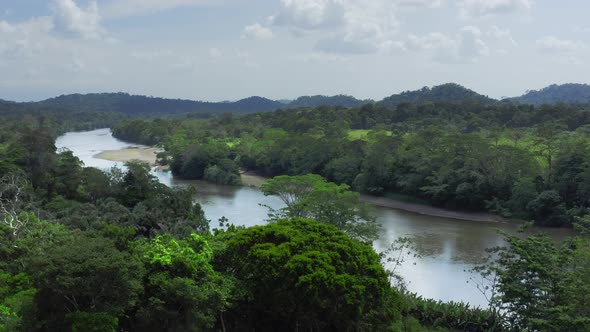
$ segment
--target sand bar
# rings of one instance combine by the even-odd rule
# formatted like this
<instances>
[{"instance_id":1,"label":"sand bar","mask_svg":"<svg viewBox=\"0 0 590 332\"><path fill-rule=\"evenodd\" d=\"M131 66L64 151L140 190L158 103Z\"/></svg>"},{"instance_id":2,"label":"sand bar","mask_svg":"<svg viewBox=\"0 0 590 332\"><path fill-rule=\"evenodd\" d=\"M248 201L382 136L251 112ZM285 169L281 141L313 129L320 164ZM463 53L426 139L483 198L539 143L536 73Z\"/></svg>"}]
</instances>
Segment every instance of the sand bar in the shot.
<instances>
[{"instance_id":1,"label":"sand bar","mask_svg":"<svg viewBox=\"0 0 590 332\"><path fill-rule=\"evenodd\" d=\"M134 160L148 163L151 166L156 166L157 153L164 151L160 148L137 147L128 148L117 150L108 150L94 155L95 158L113 161L122 162L134 161Z\"/></svg>"}]
</instances>

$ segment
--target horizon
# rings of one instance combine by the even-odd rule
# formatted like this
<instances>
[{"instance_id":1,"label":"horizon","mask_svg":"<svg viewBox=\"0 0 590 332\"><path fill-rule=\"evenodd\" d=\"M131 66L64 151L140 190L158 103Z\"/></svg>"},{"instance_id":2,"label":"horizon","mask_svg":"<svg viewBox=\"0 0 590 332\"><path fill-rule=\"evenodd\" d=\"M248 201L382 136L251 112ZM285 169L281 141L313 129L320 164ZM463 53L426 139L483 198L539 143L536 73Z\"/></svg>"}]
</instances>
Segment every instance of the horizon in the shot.
<instances>
[{"instance_id":1,"label":"horizon","mask_svg":"<svg viewBox=\"0 0 590 332\"><path fill-rule=\"evenodd\" d=\"M361 101L369 101L377 102L394 95L398 95L407 92L417 91L423 88L429 88L431 89L438 86L448 84L457 84L480 95L499 101L507 99L521 97L532 91L539 91L545 88L555 85L559 86L568 84L581 85L590 85L589 83L575 82L570 82L559 84L554 83L538 89L533 89L527 90L520 95L506 96L502 96L498 98L489 95L469 88L469 87L453 82L448 82L433 86L425 86L412 90L404 90L392 93L380 98L375 99L371 98L360 98L354 95L344 94L325 95L321 94L307 95L302 95L291 98L283 98L275 99L260 95L256 95L246 96L238 99L230 100L220 100L216 101L212 100L193 99L168 97L164 96L150 95L135 94L123 91L99 92L76 92L68 93L52 96L46 98L34 100L13 100L4 98L0 96L0 100L19 103L33 103L42 102L50 99L73 95L104 94L127 94L131 96L177 100L182 100L207 103L232 103L251 98L261 98L278 102L292 102L303 97L312 97L319 96L326 97L345 96L354 98Z\"/></svg>"},{"instance_id":2,"label":"horizon","mask_svg":"<svg viewBox=\"0 0 590 332\"><path fill-rule=\"evenodd\" d=\"M368 3L357 0L262 0L254 3L237 0L149 0L21 0L16 2L0 4L0 69L5 79L0 81L0 98L17 102L42 100L63 94L120 91L135 95L158 96L163 98L211 101L241 100L245 96L262 96L273 100L294 99L300 96L319 95L349 95L359 99L379 100L392 94L453 82L495 99L518 96L554 84L577 82L590 75L590 64L584 61L590 54L590 26L574 22L585 22L584 14L590 9L590 3L576 0L569 6L560 6L548 0L373 0Z\"/></svg>"}]
</instances>

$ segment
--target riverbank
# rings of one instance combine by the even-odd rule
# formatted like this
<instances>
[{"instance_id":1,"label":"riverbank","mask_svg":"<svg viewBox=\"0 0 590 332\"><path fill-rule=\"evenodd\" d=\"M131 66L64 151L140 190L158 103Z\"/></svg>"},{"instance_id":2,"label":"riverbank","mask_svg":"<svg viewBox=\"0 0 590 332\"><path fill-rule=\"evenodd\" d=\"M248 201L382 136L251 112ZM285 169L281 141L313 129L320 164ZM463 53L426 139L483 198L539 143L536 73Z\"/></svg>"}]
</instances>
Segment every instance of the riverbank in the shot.
<instances>
[{"instance_id":1,"label":"riverbank","mask_svg":"<svg viewBox=\"0 0 590 332\"><path fill-rule=\"evenodd\" d=\"M156 162L157 156L158 153L164 151L160 148L146 147L132 147L118 150L110 150L104 151L93 156L95 158L107 160L120 162L139 161L147 163L153 167L158 166Z\"/></svg>"},{"instance_id":2,"label":"riverbank","mask_svg":"<svg viewBox=\"0 0 590 332\"><path fill-rule=\"evenodd\" d=\"M361 201L376 206L401 210L422 215L461 220L484 222L508 222L505 218L490 213L480 212L481 213L460 211L439 208L424 204L406 202L389 198L366 195L361 195ZM134 147L125 149L104 151L93 157L112 161L125 162L137 160L149 163L151 167L156 167L156 155L163 150L159 148L141 147ZM259 188L262 184L266 182L267 178L263 177L252 171L247 171L241 170L240 175L243 186Z\"/></svg>"},{"instance_id":3,"label":"riverbank","mask_svg":"<svg viewBox=\"0 0 590 332\"><path fill-rule=\"evenodd\" d=\"M481 212L469 212L452 210L434 207L429 205L405 202L382 197L361 194L360 200L364 202L376 206L390 208L423 215L446 218L471 221L486 222L508 222L508 220L500 216L489 213Z\"/></svg>"},{"instance_id":4,"label":"riverbank","mask_svg":"<svg viewBox=\"0 0 590 332\"><path fill-rule=\"evenodd\" d=\"M481 212L469 212L452 210L434 207L426 204L414 203L406 202L389 198L361 194L360 200L364 202L375 206L395 209L422 215L445 218L461 220L484 222L508 222L508 220L500 216L489 213ZM258 188L268 179L259 175L252 171L240 171L243 186Z\"/></svg>"},{"instance_id":5,"label":"riverbank","mask_svg":"<svg viewBox=\"0 0 590 332\"><path fill-rule=\"evenodd\" d=\"M241 180L243 186L258 188L267 181L267 178L261 176L255 173L256 172L240 170L240 174Z\"/></svg>"}]
</instances>

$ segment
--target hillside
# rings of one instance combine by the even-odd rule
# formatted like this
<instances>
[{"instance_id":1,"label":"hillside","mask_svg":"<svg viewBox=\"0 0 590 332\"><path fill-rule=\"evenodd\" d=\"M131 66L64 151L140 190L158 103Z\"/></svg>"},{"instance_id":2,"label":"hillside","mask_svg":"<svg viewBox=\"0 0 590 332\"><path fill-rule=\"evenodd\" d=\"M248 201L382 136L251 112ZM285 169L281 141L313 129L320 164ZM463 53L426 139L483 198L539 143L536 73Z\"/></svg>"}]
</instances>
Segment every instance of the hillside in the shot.
<instances>
[{"instance_id":1,"label":"hillside","mask_svg":"<svg viewBox=\"0 0 590 332\"><path fill-rule=\"evenodd\" d=\"M333 96L305 96L289 102L273 100L257 96L248 97L234 102L210 102L181 99L170 99L157 97L134 95L123 93L92 93L90 94L77 94L63 95L34 103L21 103L24 105L36 108L49 108L87 112L115 112L130 115L148 114L157 115L192 113L215 113L230 112L242 114L273 111L280 108L286 109L304 107L315 107L324 105L335 106L354 107L373 101L369 100L360 100L350 96L341 95ZM9 102L0 101L0 105Z\"/></svg>"},{"instance_id":2,"label":"hillside","mask_svg":"<svg viewBox=\"0 0 590 332\"><path fill-rule=\"evenodd\" d=\"M289 103L285 107L289 108L310 107L315 107L324 105L339 106L350 107L354 107L373 102L372 100L359 100L354 97L346 95L325 96L321 95L317 95L313 96L304 96L300 97L293 101Z\"/></svg>"},{"instance_id":3,"label":"hillside","mask_svg":"<svg viewBox=\"0 0 590 332\"><path fill-rule=\"evenodd\" d=\"M38 106L49 106L64 109L94 112L118 112L130 115L145 114L174 114L194 112L202 113L211 112L226 112L247 113L271 111L279 108L282 104L272 100L260 97L251 97L234 102L221 102L217 103L178 99L171 99L134 95L130 95L126 93L98 93L94 94L78 94L64 95L35 103L32 103Z\"/></svg>"},{"instance_id":4,"label":"hillside","mask_svg":"<svg viewBox=\"0 0 590 332\"><path fill-rule=\"evenodd\" d=\"M464 102L475 102L483 104L491 104L496 102L496 100L477 93L458 84L452 83L447 83L432 87L433 88L425 87L419 90L407 91L384 98L380 103L384 106L389 107L393 107L402 103L408 103L421 104L429 102L447 102L451 103Z\"/></svg>"},{"instance_id":5,"label":"hillside","mask_svg":"<svg viewBox=\"0 0 590 332\"><path fill-rule=\"evenodd\" d=\"M63 95L37 102L19 103L0 99L0 112L23 110L21 109L40 111L64 111L112 113L121 113L128 116L136 116L140 115L152 117L184 114L191 113L198 117L208 117L214 114L229 112L240 114L246 114L273 111L279 109L310 108L321 106L331 106L356 107L375 102L371 100L363 100L347 95L326 96L322 95L304 96L291 100L272 100L264 97L254 96L235 101L211 102L182 99L171 99L158 97L135 95L120 93L99 93ZM376 103L387 108L393 108L402 103L422 104L430 102L436 103L473 104L491 105L499 101L481 94L455 83L448 83L436 86L412 91L407 91L387 97ZM537 105L563 102L568 103L590 103L590 85L584 84L564 84L562 85L552 85L537 91L529 91L523 96L505 99L502 101Z\"/></svg>"},{"instance_id":6,"label":"hillside","mask_svg":"<svg viewBox=\"0 0 590 332\"><path fill-rule=\"evenodd\" d=\"M590 103L590 85L586 84L578 84L571 83L559 85L554 84L539 90L532 90L519 97L511 98L509 100L525 104L541 105L542 104L553 104L562 102L567 103Z\"/></svg>"}]
</instances>

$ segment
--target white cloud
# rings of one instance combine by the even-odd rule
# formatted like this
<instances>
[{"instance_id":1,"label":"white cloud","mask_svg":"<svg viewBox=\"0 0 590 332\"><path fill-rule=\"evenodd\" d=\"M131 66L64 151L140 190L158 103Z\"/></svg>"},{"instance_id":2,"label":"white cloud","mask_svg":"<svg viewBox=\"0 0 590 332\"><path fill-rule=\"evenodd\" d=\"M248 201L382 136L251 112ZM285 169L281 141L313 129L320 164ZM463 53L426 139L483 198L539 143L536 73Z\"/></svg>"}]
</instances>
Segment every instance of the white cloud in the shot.
<instances>
[{"instance_id":1,"label":"white cloud","mask_svg":"<svg viewBox=\"0 0 590 332\"><path fill-rule=\"evenodd\" d=\"M52 6L57 26L68 32L76 34L87 39L98 39L105 35L105 31L100 24L101 19L96 1L91 1L85 9L81 8L72 0L53 0L53 6Z\"/></svg>"},{"instance_id":2,"label":"white cloud","mask_svg":"<svg viewBox=\"0 0 590 332\"><path fill-rule=\"evenodd\" d=\"M581 41L577 41L562 39L557 38L553 36L546 36L536 41L536 45L540 51L548 53L574 53L583 50L587 49L587 45Z\"/></svg>"},{"instance_id":3,"label":"white cloud","mask_svg":"<svg viewBox=\"0 0 590 332\"><path fill-rule=\"evenodd\" d=\"M391 42L399 27L399 23L396 17L396 3L388 0L374 0L370 1L356 0L282 0L282 7L278 13L270 17L270 24L287 27L301 35L307 35L313 32L319 39L314 49L324 52L341 53L366 53L375 52L382 49L382 45L387 45Z\"/></svg>"},{"instance_id":4,"label":"white cloud","mask_svg":"<svg viewBox=\"0 0 590 332\"><path fill-rule=\"evenodd\" d=\"M273 36L273 31L266 27L264 27L258 23L254 23L256 24L249 25L245 27L241 38L260 39L258 40L271 39Z\"/></svg>"},{"instance_id":5,"label":"white cloud","mask_svg":"<svg viewBox=\"0 0 590 332\"><path fill-rule=\"evenodd\" d=\"M394 0L395 3L403 7L407 7L424 8L422 7L431 8L438 8L442 6L444 1L442 0Z\"/></svg>"},{"instance_id":6,"label":"white cloud","mask_svg":"<svg viewBox=\"0 0 590 332\"><path fill-rule=\"evenodd\" d=\"M147 15L180 7L200 6L215 3L215 1L209 0L110 0L101 7L101 11L106 18L122 18L126 17Z\"/></svg>"},{"instance_id":7,"label":"white cloud","mask_svg":"<svg viewBox=\"0 0 590 332\"><path fill-rule=\"evenodd\" d=\"M378 50L377 46L373 43L361 40L347 40L347 38L326 38L318 41L314 48L315 51L322 52L338 54L358 54L373 53Z\"/></svg>"},{"instance_id":8,"label":"white cloud","mask_svg":"<svg viewBox=\"0 0 590 332\"><path fill-rule=\"evenodd\" d=\"M464 0L459 3L460 12L462 16L472 18L484 17L487 16L512 13L522 11L527 11L531 9L533 5L533 0Z\"/></svg>"},{"instance_id":9,"label":"white cloud","mask_svg":"<svg viewBox=\"0 0 590 332\"><path fill-rule=\"evenodd\" d=\"M346 12L345 4L345 0L281 0L282 7L279 13L271 17L271 23L278 25L291 26L306 30L323 28L344 25L344 16Z\"/></svg>"},{"instance_id":10,"label":"white cloud","mask_svg":"<svg viewBox=\"0 0 590 332\"><path fill-rule=\"evenodd\" d=\"M416 52L421 52L427 54L435 61L445 63L461 63L472 62L483 56L489 55L489 48L486 43L482 40L482 33L477 27L471 26L466 26L461 29L459 33L451 36L438 32L431 33L424 36L409 35L404 45L405 49Z\"/></svg>"},{"instance_id":11,"label":"white cloud","mask_svg":"<svg viewBox=\"0 0 590 332\"><path fill-rule=\"evenodd\" d=\"M29 58L42 53L46 47L53 43L50 33L54 27L53 20L49 17L40 17L38 18L33 18L27 21L12 24L5 21L0 21L0 56L7 57L20 57Z\"/></svg>"},{"instance_id":12,"label":"white cloud","mask_svg":"<svg viewBox=\"0 0 590 332\"><path fill-rule=\"evenodd\" d=\"M222 51L217 48L213 47L208 50L208 52L210 57L213 58L219 58L223 56L223 55Z\"/></svg>"},{"instance_id":13,"label":"white cloud","mask_svg":"<svg viewBox=\"0 0 590 332\"><path fill-rule=\"evenodd\" d=\"M164 58L169 58L174 56L174 52L170 50L159 50L155 51L133 51L130 56L139 60L151 61L158 60Z\"/></svg>"},{"instance_id":14,"label":"white cloud","mask_svg":"<svg viewBox=\"0 0 590 332\"><path fill-rule=\"evenodd\" d=\"M508 29L502 29L495 25L494 25L487 31L487 35L488 35L494 38L499 41L507 43L513 46L517 46L518 45L516 41L514 39L510 30Z\"/></svg>"}]
</instances>

